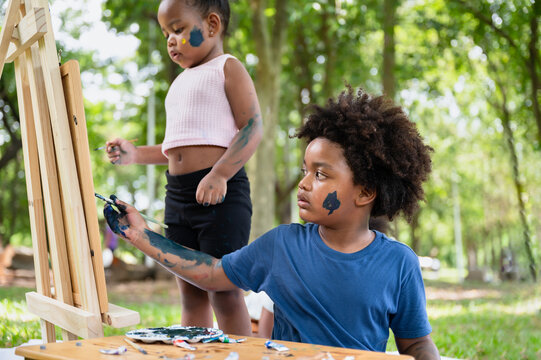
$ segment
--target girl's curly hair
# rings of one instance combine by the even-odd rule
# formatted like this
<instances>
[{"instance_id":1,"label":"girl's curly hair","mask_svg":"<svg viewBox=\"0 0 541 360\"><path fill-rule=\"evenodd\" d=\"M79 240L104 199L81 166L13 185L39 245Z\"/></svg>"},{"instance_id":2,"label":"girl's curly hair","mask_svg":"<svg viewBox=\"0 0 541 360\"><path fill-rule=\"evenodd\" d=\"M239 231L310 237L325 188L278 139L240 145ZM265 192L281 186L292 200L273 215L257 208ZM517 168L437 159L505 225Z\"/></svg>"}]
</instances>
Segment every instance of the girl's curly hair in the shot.
<instances>
[{"instance_id":1,"label":"girl's curly hair","mask_svg":"<svg viewBox=\"0 0 541 360\"><path fill-rule=\"evenodd\" d=\"M326 107L314 105L307 121L296 133L296 137L306 139L308 143L320 136L341 145L345 158L353 173L353 184L364 186L367 190L377 192L371 216L387 216L390 220L401 211L409 221L418 207L418 201L425 199L422 184L427 179L431 169L430 153L434 150L429 146L424 144L415 124L409 120L405 112L384 96L372 97L360 88L355 96L352 86L348 85L348 90L341 93L336 100L329 99Z\"/></svg>"}]
</instances>

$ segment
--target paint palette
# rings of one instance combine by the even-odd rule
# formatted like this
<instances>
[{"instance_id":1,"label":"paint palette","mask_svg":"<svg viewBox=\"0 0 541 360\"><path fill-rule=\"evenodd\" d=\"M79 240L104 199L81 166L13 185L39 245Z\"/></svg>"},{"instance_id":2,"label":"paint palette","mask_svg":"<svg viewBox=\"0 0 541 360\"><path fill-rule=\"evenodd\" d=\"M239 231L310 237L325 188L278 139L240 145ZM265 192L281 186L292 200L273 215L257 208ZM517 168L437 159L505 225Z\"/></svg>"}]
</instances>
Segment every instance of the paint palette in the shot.
<instances>
[{"instance_id":1,"label":"paint palette","mask_svg":"<svg viewBox=\"0 0 541 360\"><path fill-rule=\"evenodd\" d=\"M126 336L131 339L141 341L146 343L161 342L168 344L172 344L174 339L184 340L191 343L195 343L207 339L217 337L223 335L223 331L218 329L190 326L173 325L168 327L162 327L139 329L130 331L126 333Z\"/></svg>"}]
</instances>

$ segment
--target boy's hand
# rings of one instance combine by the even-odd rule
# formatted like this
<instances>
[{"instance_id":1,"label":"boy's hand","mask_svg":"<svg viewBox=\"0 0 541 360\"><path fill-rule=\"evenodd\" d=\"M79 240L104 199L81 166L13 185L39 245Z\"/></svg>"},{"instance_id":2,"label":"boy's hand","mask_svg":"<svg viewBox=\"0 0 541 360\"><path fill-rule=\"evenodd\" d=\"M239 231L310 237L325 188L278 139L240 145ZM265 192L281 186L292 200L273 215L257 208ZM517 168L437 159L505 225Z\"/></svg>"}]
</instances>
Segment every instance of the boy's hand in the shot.
<instances>
[{"instance_id":1,"label":"boy's hand","mask_svg":"<svg viewBox=\"0 0 541 360\"><path fill-rule=\"evenodd\" d=\"M111 198L115 203L121 212L119 214L110 203L106 203L104 207L104 215L107 222L112 231L131 243L134 244L144 236L144 231L147 226L146 222L137 210L132 206L117 199L115 195L112 195Z\"/></svg>"},{"instance_id":2,"label":"boy's hand","mask_svg":"<svg viewBox=\"0 0 541 360\"><path fill-rule=\"evenodd\" d=\"M125 165L134 164L137 150L135 145L127 140L119 138L106 142L106 153L108 158L112 164L119 165Z\"/></svg>"},{"instance_id":3,"label":"boy's hand","mask_svg":"<svg viewBox=\"0 0 541 360\"><path fill-rule=\"evenodd\" d=\"M200 182L197 189L196 194L196 201L200 204L205 206L214 205L221 203L225 200L227 189L227 179L222 176L218 175L212 171L204 177Z\"/></svg>"}]
</instances>

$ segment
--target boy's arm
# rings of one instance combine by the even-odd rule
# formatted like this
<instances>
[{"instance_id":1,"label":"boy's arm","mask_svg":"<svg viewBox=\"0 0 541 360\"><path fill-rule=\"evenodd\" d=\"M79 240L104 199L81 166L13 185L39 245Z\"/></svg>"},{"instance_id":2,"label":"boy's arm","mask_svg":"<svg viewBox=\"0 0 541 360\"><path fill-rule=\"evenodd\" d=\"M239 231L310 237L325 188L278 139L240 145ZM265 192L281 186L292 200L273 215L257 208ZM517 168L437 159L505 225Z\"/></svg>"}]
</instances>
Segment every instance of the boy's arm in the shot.
<instances>
[{"instance_id":1,"label":"boy's arm","mask_svg":"<svg viewBox=\"0 0 541 360\"><path fill-rule=\"evenodd\" d=\"M238 59L228 59L224 65L225 85L225 90L237 127L239 131L232 140L228 148L221 158L213 167L211 172L201 180L196 193L196 198L199 203L215 204L221 202L226 194L227 188L227 181L236 174L255 152L262 138L263 128L261 113L256 91L251 77Z\"/></svg>"},{"instance_id":2,"label":"boy's arm","mask_svg":"<svg viewBox=\"0 0 541 360\"><path fill-rule=\"evenodd\" d=\"M399 353L413 356L417 360L439 360L440 356L437 348L435 344L429 335L422 337L409 339L403 338L395 338L395 340Z\"/></svg>"},{"instance_id":3,"label":"boy's arm","mask_svg":"<svg viewBox=\"0 0 541 360\"><path fill-rule=\"evenodd\" d=\"M142 164L167 164L168 160L161 151L161 145L143 146L136 146L127 140L118 138L106 142L106 147L107 155L111 163L117 165Z\"/></svg>"},{"instance_id":4,"label":"boy's arm","mask_svg":"<svg viewBox=\"0 0 541 360\"><path fill-rule=\"evenodd\" d=\"M237 288L227 277L221 265L221 260L204 253L185 247L150 230L141 216L135 208L112 197L119 208L123 211L119 214L109 203L104 206L104 215L111 229L117 234L163 266L169 271L190 283L206 291L225 291Z\"/></svg>"}]
</instances>

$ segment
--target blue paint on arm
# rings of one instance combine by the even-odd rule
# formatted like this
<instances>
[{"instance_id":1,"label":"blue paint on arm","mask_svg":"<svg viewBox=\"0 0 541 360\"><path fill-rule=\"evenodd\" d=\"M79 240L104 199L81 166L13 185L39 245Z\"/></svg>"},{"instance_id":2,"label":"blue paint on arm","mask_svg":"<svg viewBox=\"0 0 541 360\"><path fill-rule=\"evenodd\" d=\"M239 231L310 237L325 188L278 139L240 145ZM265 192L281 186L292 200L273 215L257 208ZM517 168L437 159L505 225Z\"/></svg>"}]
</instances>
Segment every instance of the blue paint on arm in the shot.
<instances>
[{"instance_id":1,"label":"blue paint on arm","mask_svg":"<svg viewBox=\"0 0 541 360\"><path fill-rule=\"evenodd\" d=\"M340 207L340 202L337 197L337 191L336 191L332 193L329 193L323 203L323 207L329 211L328 215L330 215L336 210Z\"/></svg>"},{"instance_id":2,"label":"blue paint on arm","mask_svg":"<svg viewBox=\"0 0 541 360\"><path fill-rule=\"evenodd\" d=\"M189 261L195 261L195 266L203 264L211 266L214 258L211 256L201 252L187 248L159 234L145 228L145 233L148 237L151 245L165 254L169 253L175 255L184 260ZM164 259L163 263L167 266L174 263L168 262Z\"/></svg>"},{"instance_id":3,"label":"blue paint on arm","mask_svg":"<svg viewBox=\"0 0 541 360\"><path fill-rule=\"evenodd\" d=\"M190 33L190 38L189 42L192 47L199 47L202 43L204 40L202 30L194 26Z\"/></svg>"}]
</instances>

